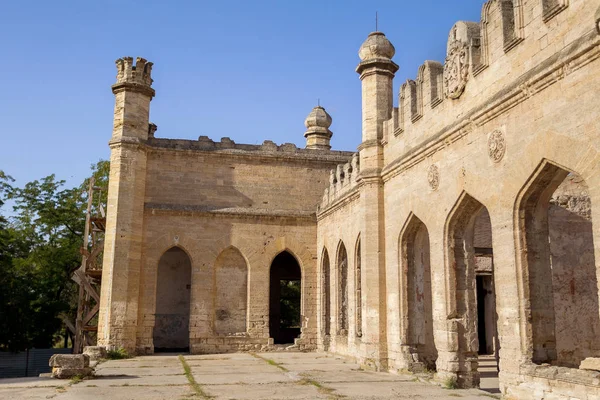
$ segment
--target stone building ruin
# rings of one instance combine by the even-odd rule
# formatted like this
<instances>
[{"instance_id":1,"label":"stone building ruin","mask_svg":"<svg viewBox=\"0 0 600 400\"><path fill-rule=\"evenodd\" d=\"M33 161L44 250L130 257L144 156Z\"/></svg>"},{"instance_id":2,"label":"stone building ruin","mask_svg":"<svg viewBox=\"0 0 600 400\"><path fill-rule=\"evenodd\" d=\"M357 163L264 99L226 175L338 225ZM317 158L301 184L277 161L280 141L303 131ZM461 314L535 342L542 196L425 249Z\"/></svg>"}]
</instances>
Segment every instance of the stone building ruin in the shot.
<instances>
[{"instance_id":1,"label":"stone building ruin","mask_svg":"<svg viewBox=\"0 0 600 400\"><path fill-rule=\"evenodd\" d=\"M372 32L360 48L357 71L362 85L362 140L357 153L330 150L331 118L321 106L313 109L306 121L306 148L266 141L261 145L237 144L228 138L188 140L155 138L156 126L150 123L150 102L153 97L151 63L138 57L118 59L114 123L98 337L99 345L124 348L139 355L182 348L197 353L267 350L282 342L304 351L317 350L351 356L365 366L384 371L434 371L437 381L453 380L461 387L476 387L480 381L479 359L486 354L498 362L501 392L509 399L600 399L600 314L596 254L600 244L599 212L600 196L600 131L598 101L600 90L600 0L490 0L484 4L480 22L457 22L449 33L445 63L427 61L401 87L395 107L392 82L399 67L392 60L396 50L382 32Z\"/></svg>"}]
</instances>

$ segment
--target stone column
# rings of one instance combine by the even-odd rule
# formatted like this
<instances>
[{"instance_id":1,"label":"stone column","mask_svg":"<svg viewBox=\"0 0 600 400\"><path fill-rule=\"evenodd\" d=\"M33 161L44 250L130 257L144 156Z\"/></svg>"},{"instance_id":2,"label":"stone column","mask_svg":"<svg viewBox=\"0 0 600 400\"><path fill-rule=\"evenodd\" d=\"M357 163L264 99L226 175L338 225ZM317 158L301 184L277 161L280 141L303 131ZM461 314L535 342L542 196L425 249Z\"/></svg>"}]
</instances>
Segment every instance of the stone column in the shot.
<instances>
[{"instance_id":1,"label":"stone column","mask_svg":"<svg viewBox=\"0 0 600 400\"><path fill-rule=\"evenodd\" d=\"M361 228L361 264L364 276L364 286L362 291L364 315L364 329L362 339L364 352L361 356L361 361L369 364L377 369L387 369L387 347L386 324L387 318L385 272L384 190L381 172L383 165L383 147L381 143L383 131L383 122L390 119L393 105L393 78L398 67L391 59L396 51L382 32L372 32L359 50L361 61L356 70L362 82L362 142L359 148L360 153L361 207L363 211Z\"/></svg>"},{"instance_id":2,"label":"stone column","mask_svg":"<svg viewBox=\"0 0 600 400\"><path fill-rule=\"evenodd\" d=\"M126 57L116 61L118 71L116 84L112 86L115 99L113 134L109 143L111 150L110 175L108 193L107 215L98 332L98 344L112 348L123 348L131 353L135 352L139 293L140 272L142 260L142 247L146 162L145 142L148 138L149 126L149 110L150 102L155 93L151 86L151 72L152 64L141 58L137 58L135 66L131 57Z\"/></svg>"}]
</instances>

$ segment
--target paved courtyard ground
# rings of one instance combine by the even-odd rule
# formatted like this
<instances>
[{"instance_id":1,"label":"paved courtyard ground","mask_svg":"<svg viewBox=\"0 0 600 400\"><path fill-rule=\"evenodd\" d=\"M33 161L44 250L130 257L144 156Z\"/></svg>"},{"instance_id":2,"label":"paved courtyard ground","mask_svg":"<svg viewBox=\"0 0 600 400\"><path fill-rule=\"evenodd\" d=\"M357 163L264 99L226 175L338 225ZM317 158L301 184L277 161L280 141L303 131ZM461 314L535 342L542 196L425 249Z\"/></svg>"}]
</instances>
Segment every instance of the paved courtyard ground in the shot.
<instances>
[{"instance_id":1,"label":"paved courtyard ground","mask_svg":"<svg viewBox=\"0 0 600 400\"><path fill-rule=\"evenodd\" d=\"M260 353L252 354L194 355L164 355L137 357L132 359L107 361L97 366L95 378L81 381L57 380L46 378L0 379L0 399L37 399L76 400L99 399L121 400L138 399L148 400L169 399L384 399L487 399L500 397L480 390L449 390L421 380L416 376L381 373L360 370L358 365L343 358L323 353Z\"/></svg>"}]
</instances>

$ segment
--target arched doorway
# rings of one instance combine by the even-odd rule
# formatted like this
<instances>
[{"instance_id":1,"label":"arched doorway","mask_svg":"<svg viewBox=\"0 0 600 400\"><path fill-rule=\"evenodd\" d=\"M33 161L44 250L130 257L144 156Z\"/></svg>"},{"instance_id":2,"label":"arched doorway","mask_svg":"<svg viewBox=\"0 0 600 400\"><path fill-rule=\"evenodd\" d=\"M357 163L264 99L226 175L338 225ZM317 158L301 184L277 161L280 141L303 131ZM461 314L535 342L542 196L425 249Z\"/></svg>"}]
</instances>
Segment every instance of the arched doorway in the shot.
<instances>
[{"instance_id":1,"label":"arched doorway","mask_svg":"<svg viewBox=\"0 0 600 400\"><path fill-rule=\"evenodd\" d=\"M154 352L167 351L189 351L189 325L191 281L191 262L187 254L180 247L173 247L165 252L159 260L157 278L155 323L153 331Z\"/></svg>"},{"instance_id":2,"label":"arched doorway","mask_svg":"<svg viewBox=\"0 0 600 400\"><path fill-rule=\"evenodd\" d=\"M457 378L459 386L465 388L479 386L488 392L499 393L497 380L499 345L497 331L497 318L495 302L493 249L492 244L492 228L489 213L485 206L467 193L463 193L450 215L447 225L447 246L448 264L447 268L449 289L449 312L448 319L452 320L458 337L458 350L456 356L458 360ZM480 377L485 378L480 386Z\"/></svg>"},{"instance_id":3,"label":"arched doorway","mask_svg":"<svg viewBox=\"0 0 600 400\"><path fill-rule=\"evenodd\" d=\"M275 257L271 265L270 274L270 284L269 323L270 337L274 339L274 344L282 344L293 343L295 338L299 337L301 330L301 269L296 259L288 251L283 251Z\"/></svg>"}]
</instances>

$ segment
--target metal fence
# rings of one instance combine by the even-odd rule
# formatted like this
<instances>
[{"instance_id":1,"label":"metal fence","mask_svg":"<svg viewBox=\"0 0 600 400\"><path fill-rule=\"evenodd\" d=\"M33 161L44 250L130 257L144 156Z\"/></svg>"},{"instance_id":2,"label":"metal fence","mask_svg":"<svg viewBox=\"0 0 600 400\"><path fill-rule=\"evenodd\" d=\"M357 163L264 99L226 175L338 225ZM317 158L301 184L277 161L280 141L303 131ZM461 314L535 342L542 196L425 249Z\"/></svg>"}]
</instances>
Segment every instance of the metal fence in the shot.
<instances>
[{"instance_id":1,"label":"metal fence","mask_svg":"<svg viewBox=\"0 0 600 400\"><path fill-rule=\"evenodd\" d=\"M42 373L50 372L49 361L50 357L54 354L71 354L73 349L67 348L52 348L50 349L32 349L17 353L4 352L0 352L0 378L35 377Z\"/></svg>"}]
</instances>

